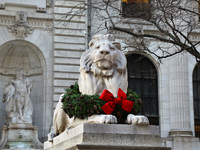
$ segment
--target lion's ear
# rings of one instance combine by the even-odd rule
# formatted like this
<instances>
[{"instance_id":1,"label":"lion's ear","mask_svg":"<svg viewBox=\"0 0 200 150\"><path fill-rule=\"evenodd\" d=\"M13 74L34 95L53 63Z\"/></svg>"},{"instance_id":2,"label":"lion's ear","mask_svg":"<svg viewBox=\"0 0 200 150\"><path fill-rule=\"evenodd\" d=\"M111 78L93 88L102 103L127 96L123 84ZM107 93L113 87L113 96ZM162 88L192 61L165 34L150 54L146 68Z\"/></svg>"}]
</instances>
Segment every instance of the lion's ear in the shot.
<instances>
[{"instance_id":1,"label":"lion's ear","mask_svg":"<svg viewBox=\"0 0 200 150\"><path fill-rule=\"evenodd\" d=\"M82 55L80 61L80 70L84 70L86 72L90 71L90 68L92 64L91 55L91 54L90 50L86 50Z\"/></svg>"},{"instance_id":2,"label":"lion's ear","mask_svg":"<svg viewBox=\"0 0 200 150\"><path fill-rule=\"evenodd\" d=\"M118 42L113 42L112 44L119 50L121 50L121 44Z\"/></svg>"},{"instance_id":3,"label":"lion's ear","mask_svg":"<svg viewBox=\"0 0 200 150\"><path fill-rule=\"evenodd\" d=\"M94 45L94 41L92 39L89 43L89 48L90 48Z\"/></svg>"},{"instance_id":4,"label":"lion's ear","mask_svg":"<svg viewBox=\"0 0 200 150\"><path fill-rule=\"evenodd\" d=\"M117 63L117 69L119 72L123 72L126 68L127 62L125 55L120 51L119 52L119 56L116 63Z\"/></svg>"},{"instance_id":5,"label":"lion's ear","mask_svg":"<svg viewBox=\"0 0 200 150\"><path fill-rule=\"evenodd\" d=\"M89 43L89 48L91 48L98 39L99 41L99 38L103 35L95 35L95 37L94 35L92 39Z\"/></svg>"}]
</instances>

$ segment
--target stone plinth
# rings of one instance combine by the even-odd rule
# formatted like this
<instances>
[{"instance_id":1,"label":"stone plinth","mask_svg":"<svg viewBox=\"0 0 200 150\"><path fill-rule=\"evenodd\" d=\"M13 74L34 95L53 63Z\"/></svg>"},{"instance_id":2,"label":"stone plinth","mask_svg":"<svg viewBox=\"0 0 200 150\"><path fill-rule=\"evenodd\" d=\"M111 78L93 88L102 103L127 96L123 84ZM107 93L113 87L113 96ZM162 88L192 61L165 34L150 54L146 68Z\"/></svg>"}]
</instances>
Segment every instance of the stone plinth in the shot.
<instances>
[{"instance_id":1,"label":"stone plinth","mask_svg":"<svg viewBox=\"0 0 200 150\"><path fill-rule=\"evenodd\" d=\"M172 148L166 147L165 147L163 142L160 137L159 131L159 127L157 126L141 126L131 125L111 124L83 124L64 132L60 135L54 138L52 142L48 142L48 141L44 143L44 149L47 150L89 150L87 149L94 150L98 150L105 149L103 150L120 149L144 150L169 150Z\"/></svg>"},{"instance_id":2,"label":"stone plinth","mask_svg":"<svg viewBox=\"0 0 200 150\"><path fill-rule=\"evenodd\" d=\"M166 145L169 146L173 146L173 150L199 150L200 148L200 143L199 138L190 136L178 136L180 137L175 136L173 137L169 137L171 138L166 139Z\"/></svg>"},{"instance_id":3,"label":"stone plinth","mask_svg":"<svg viewBox=\"0 0 200 150\"><path fill-rule=\"evenodd\" d=\"M9 149L16 150L21 149L19 150L28 149L30 150L43 149L43 144L38 140L38 136L37 127L33 126L30 124L10 124L7 126L5 125L2 130L2 134L0 144L0 149L5 150Z\"/></svg>"}]
</instances>

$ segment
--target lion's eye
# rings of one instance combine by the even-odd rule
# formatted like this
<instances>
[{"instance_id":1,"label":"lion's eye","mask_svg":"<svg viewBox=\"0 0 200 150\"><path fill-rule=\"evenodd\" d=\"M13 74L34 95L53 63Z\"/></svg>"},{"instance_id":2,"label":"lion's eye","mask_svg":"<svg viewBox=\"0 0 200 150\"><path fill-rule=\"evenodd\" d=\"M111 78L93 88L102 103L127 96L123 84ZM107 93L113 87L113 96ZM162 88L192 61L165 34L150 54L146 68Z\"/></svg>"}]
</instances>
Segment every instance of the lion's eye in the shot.
<instances>
[{"instance_id":1,"label":"lion's eye","mask_svg":"<svg viewBox=\"0 0 200 150\"><path fill-rule=\"evenodd\" d=\"M110 45L110 50L115 50L115 47L111 46Z\"/></svg>"},{"instance_id":2,"label":"lion's eye","mask_svg":"<svg viewBox=\"0 0 200 150\"><path fill-rule=\"evenodd\" d=\"M100 45L96 46L96 49L99 49L100 47Z\"/></svg>"}]
</instances>

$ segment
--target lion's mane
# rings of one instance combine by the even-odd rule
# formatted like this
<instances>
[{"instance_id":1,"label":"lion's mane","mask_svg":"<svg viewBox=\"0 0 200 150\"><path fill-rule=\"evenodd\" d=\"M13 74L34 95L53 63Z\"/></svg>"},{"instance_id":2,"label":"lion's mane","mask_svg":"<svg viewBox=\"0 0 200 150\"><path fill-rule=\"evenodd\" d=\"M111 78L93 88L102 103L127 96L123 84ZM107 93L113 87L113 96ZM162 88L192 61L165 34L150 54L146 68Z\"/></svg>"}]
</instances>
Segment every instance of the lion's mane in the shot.
<instances>
[{"instance_id":1,"label":"lion's mane","mask_svg":"<svg viewBox=\"0 0 200 150\"><path fill-rule=\"evenodd\" d=\"M128 83L127 82L127 72L126 65L127 63L126 58L122 52L120 51L121 47L120 43L116 42L115 41L114 36L110 34L106 34L108 35L97 35L93 37L89 44L89 49L84 52L81 58L80 63L80 75L78 83L79 83L79 90L84 94L93 95L97 94L101 94L104 89L108 89L110 91L116 96L117 92L119 88L126 92L127 90Z\"/></svg>"}]
</instances>

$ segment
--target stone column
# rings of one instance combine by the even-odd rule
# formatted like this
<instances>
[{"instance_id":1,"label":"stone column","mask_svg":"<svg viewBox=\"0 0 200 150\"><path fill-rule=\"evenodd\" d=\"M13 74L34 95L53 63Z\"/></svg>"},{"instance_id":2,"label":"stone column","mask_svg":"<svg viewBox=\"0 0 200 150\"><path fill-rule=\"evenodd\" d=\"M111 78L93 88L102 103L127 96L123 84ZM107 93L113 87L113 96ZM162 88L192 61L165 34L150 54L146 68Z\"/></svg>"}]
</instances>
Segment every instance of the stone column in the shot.
<instances>
[{"instance_id":1,"label":"stone column","mask_svg":"<svg viewBox=\"0 0 200 150\"><path fill-rule=\"evenodd\" d=\"M190 121L190 113L189 92L189 87L188 66L188 62L187 53L181 53L170 58L169 65L169 83L170 111L170 127L171 129L169 133L169 136L192 136L192 133Z\"/></svg>"}]
</instances>

